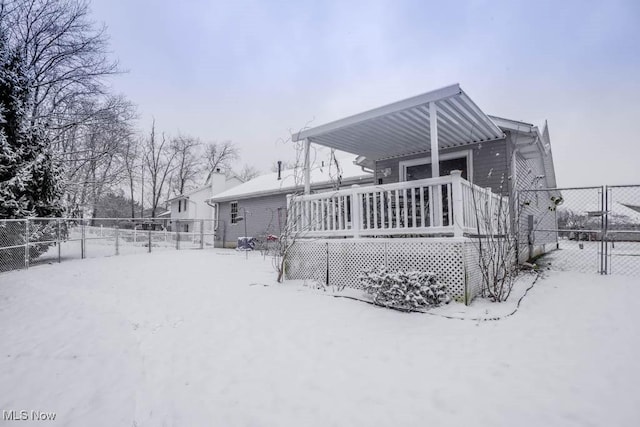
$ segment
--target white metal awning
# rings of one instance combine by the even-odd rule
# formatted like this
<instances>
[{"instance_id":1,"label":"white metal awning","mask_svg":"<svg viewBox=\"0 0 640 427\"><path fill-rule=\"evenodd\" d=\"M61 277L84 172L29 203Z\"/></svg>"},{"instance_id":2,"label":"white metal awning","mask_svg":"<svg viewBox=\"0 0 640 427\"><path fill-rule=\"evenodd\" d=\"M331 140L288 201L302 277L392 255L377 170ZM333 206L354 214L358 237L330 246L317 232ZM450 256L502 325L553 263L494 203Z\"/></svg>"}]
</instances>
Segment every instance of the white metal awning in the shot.
<instances>
[{"instance_id":1,"label":"white metal awning","mask_svg":"<svg viewBox=\"0 0 640 427\"><path fill-rule=\"evenodd\" d=\"M293 141L309 140L309 142L363 156L370 160L378 160L429 151L431 147L430 114L430 103L435 106L437 122L438 144L440 149L505 138L504 133L466 94L457 83L446 87L352 116L294 134Z\"/></svg>"}]
</instances>

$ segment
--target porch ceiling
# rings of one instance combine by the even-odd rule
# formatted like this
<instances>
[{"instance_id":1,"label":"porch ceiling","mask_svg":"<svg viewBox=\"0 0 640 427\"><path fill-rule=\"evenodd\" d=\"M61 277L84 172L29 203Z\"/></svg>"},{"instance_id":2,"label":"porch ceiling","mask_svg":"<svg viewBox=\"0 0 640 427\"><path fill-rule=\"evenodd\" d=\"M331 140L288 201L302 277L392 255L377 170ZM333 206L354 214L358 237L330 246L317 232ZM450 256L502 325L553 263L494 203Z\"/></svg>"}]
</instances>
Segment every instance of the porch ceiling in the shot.
<instances>
[{"instance_id":1,"label":"porch ceiling","mask_svg":"<svg viewBox=\"0 0 640 427\"><path fill-rule=\"evenodd\" d=\"M306 139L313 143L364 156L370 160L376 160L429 151L431 142L429 102L434 102L437 110L438 144L441 149L504 138L504 133L466 94L457 83L443 88L339 120L294 134L293 140L298 141Z\"/></svg>"}]
</instances>

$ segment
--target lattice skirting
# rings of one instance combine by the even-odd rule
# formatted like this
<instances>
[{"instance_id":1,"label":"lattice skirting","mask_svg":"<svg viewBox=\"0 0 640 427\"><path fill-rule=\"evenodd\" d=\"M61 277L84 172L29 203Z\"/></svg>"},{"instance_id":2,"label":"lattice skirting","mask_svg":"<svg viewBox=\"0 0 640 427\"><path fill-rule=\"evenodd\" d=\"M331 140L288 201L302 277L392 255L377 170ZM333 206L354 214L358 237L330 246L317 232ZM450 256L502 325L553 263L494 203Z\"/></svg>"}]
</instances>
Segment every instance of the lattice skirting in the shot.
<instances>
[{"instance_id":1,"label":"lattice skirting","mask_svg":"<svg viewBox=\"0 0 640 427\"><path fill-rule=\"evenodd\" d=\"M436 274L439 280L447 286L453 298L461 302L470 303L473 298L481 293L482 283L478 261L478 251L474 243L469 239L433 238L412 238L408 239L386 238L346 239L298 240L291 250L287 266L287 278L311 280L330 285L360 288L358 277L363 271L380 266L386 266L392 270L413 270L428 271Z\"/></svg>"}]
</instances>

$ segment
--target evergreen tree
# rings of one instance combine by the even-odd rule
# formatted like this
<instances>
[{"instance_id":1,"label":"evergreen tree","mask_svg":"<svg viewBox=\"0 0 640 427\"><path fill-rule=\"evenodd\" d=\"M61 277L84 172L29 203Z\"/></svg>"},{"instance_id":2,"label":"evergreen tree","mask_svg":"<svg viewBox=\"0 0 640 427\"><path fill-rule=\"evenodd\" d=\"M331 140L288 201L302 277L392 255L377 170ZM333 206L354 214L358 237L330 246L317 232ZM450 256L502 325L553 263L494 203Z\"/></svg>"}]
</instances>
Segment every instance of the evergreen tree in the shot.
<instances>
[{"instance_id":1,"label":"evergreen tree","mask_svg":"<svg viewBox=\"0 0 640 427\"><path fill-rule=\"evenodd\" d=\"M63 190L61 184L62 169L51 153L48 141L43 128L37 121L28 119L27 112L29 105L29 79L24 70L20 56L9 47L4 31L0 28L0 218L22 218L30 216L46 217L59 216L62 211L61 203Z\"/></svg>"}]
</instances>

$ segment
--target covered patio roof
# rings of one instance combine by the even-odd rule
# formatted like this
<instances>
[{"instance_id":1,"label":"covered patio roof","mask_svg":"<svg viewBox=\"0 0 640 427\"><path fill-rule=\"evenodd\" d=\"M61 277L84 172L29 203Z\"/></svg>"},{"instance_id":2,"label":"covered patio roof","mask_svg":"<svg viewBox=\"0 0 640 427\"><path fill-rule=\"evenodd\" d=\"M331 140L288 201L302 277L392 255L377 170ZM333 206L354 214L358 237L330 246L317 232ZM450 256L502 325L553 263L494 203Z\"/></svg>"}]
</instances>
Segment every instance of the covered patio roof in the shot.
<instances>
[{"instance_id":1,"label":"covered patio roof","mask_svg":"<svg viewBox=\"0 0 640 427\"><path fill-rule=\"evenodd\" d=\"M363 156L370 160L378 160L428 151L435 147L430 138L434 134L440 149L505 138L504 133L466 94L457 83L446 87L371 110L303 131L293 135L293 141L305 141Z\"/></svg>"}]
</instances>

